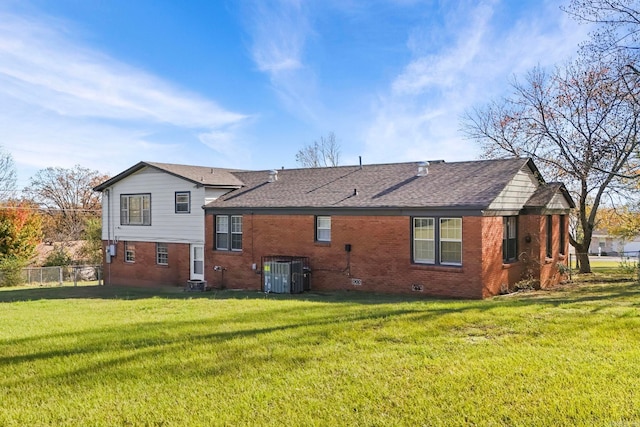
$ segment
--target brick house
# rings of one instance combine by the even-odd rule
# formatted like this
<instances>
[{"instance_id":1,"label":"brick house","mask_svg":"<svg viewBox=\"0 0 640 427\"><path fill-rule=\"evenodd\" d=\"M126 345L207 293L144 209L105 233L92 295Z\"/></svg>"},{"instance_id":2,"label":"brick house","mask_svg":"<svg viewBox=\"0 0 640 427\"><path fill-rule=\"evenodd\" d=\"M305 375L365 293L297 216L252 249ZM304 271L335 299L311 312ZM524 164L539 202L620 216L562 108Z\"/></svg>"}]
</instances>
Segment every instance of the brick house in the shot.
<instances>
[{"instance_id":1,"label":"brick house","mask_svg":"<svg viewBox=\"0 0 640 427\"><path fill-rule=\"evenodd\" d=\"M559 283L568 253L568 214L575 205L563 184L545 183L531 159L503 159L463 162L404 163L286 170L229 172L243 184L205 205L205 278L211 286L260 290L265 287L266 257L279 256L300 257L308 262L311 290L356 290L393 293L419 293L445 297L485 298L510 289L520 280L532 280L544 288Z\"/></svg>"},{"instance_id":2,"label":"brick house","mask_svg":"<svg viewBox=\"0 0 640 427\"><path fill-rule=\"evenodd\" d=\"M227 169L148 162L141 162L97 186L93 190L102 192L102 236L105 256L104 273L105 283L144 286L185 284L188 280L204 280L205 274L204 268L205 234L203 206L230 191L241 188L242 182Z\"/></svg>"}]
</instances>

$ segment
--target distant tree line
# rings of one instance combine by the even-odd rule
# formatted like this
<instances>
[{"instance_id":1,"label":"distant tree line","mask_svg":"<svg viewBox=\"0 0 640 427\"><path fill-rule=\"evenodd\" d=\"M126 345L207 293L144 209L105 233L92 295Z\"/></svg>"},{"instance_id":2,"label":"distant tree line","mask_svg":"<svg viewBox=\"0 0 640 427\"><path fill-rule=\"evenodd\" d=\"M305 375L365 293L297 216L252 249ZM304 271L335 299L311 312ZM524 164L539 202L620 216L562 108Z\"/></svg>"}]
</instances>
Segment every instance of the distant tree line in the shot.
<instances>
[{"instance_id":1,"label":"distant tree line","mask_svg":"<svg viewBox=\"0 0 640 427\"><path fill-rule=\"evenodd\" d=\"M95 264L101 261L101 202L100 195L93 191L93 186L109 178L105 174L77 165L71 168L50 167L40 170L31 178L28 186L18 193L16 183L16 171L12 156L0 147L0 287L4 284L14 284L18 279L20 269L32 262L37 245L42 242L48 242L57 245L45 263L71 262L71 258L66 249L68 242L80 240L86 241L78 253L85 259Z\"/></svg>"}]
</instances>

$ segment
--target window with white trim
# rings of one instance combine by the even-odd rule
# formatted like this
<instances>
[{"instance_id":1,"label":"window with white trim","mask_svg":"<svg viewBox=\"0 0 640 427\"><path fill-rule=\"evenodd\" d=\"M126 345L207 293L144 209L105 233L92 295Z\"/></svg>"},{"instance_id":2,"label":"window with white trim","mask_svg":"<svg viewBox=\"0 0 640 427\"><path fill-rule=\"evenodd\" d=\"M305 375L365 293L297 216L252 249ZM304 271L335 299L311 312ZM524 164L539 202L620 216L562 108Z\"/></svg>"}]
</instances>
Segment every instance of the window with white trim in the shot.
<instances>
[{"instance_id":1,"label":"window with white trim","mask_svg":"<svg viewBox=\"0 0 640 427\"><path fill-rule=\"evenodd\" d=\"M413 260L417 263L426 263L431 264L435 263L435 223L434 218L413 218Z\"/></svg>"},{"instance_id":2,"label":"window with white trim","mask_svg":"<svg viewBox=\"0 0 640 427\"><path fill-rule=\"evenodd\" d=\"M462 264L462 218L413 217L412 220L412 254L413 262L420 264L453 265L457 266Z\"/></svg>"},{"instance_id":3,"label":"window with white trim","mask_svg":"<svg viewBox=\"0 0 640 427\"><path fill-rule=\"evenodd\" d=\"M167 243L156 243L156 261L158 265L168 265L168 247Z\"/></svg>"},{"instance_id":4,"label":"window with white trim","mask_svg":"<svg viewBox=\"0 0 640 427\"><path fill-rule=\"evenodd\" d=\"M321 242L331 242L331 216L316 216L316 241Z\"/></svg>"},{"instance_id":5,"label":"window with white trim","mask_svg":"<svg viewBox=\"0 0 640 427\"><path fill-rule=\"evenodd\" d=\"M238 216L232 215L231 218L231 251L242 251L242 216Z\"/></svg>"},{"instance_id":6,"label":"window with white trim","mask_svg":"<svg viewBox=\"0 0 640 427\"><path fill-rule=\"evenodd\" d=\"M513 262L517 260L517 216L508 216L503 218L503 262Z\"/></svg>"},{"instance_id":7,"label":"window with white trim","mask_svg":"<svg viewBox=\"0 0 640 427\"><path fill-rule=\"evenodd\" d=\"M457 265L462 265L462 218L440 218L440 264Z\"/></svg>"},{"instance_id":8,"label":"window with white trim","mask_svg":"<svg viewBox=\"0 0 640 427\"><path fill-rule=\"evenodd\" d=\"M151 194L132 194L128 195L120 195L120 221L121 225L151 225Z\"/></svg>"},{"instance_id":9,"label":"window with white trim","mask_svg":"<svg viewBox=\"0 0 640 427\"><path fill-rule=\"evenodd\" d=\"M175 192L175 213L190 213L190 193L188 190L183 192Z\"/></svg>"},{"instance_id":10,"label":"window with white trim","mask_svg":"<svg viewBox=\"0 0 640 427\"><path fill-rule=\"evenodd\" d=\"M215 250L221 250L242 251L242 236L243 232L242 227L242 215L217 215L215 218Z\"/></svg>"},{"instance_id":11,"label":"window with white trim","mask_svg":"<svg viewBox=\"0 0 640 427\"><path fill-rule=\"evenodd\" d=\"M216 233L215 246L216 250L229 250L229 216L219 215L214 218L216 218Z\"/></svg>"},{"instance_id":12,"label":"window with white trim","mask_svg":"<svg viewBox=\"0 0 640 427\"><path fill-rule=\"evenodd\" d=\"M135 261L135 244L131 242L125 241L124 244L124 252L125 262L130 263L136 262Z\"/></svg>"}]
</instances>

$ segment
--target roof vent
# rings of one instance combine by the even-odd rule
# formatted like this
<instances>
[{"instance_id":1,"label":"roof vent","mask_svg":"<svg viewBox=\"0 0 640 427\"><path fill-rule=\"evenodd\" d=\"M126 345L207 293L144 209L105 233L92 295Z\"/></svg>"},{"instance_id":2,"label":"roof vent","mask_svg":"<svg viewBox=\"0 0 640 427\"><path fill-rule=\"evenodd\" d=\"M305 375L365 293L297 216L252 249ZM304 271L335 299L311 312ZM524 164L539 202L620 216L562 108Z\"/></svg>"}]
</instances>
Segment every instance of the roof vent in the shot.
<instances>
[{"instance_id":1,"label":"roof vent","mask_svg":"<svg viewBox=\"0 0 640 427\"><path fill-rule=\"evenodd\" d=\"M278 180L278 171L274 169L269 172L269 178L268 182L274 182Z\"/></svg>"},{"instance_id":2,"label":"roof vent","mask_svg":"<svg viewBox=\"0 0 640 427\"><path fill-rule=\"evenodd\" d=\"M416 176L424 176L428 175L428 170L429 162L419 162L417 166L418 166L418 170Z\"/></svg>"}]
</instances>

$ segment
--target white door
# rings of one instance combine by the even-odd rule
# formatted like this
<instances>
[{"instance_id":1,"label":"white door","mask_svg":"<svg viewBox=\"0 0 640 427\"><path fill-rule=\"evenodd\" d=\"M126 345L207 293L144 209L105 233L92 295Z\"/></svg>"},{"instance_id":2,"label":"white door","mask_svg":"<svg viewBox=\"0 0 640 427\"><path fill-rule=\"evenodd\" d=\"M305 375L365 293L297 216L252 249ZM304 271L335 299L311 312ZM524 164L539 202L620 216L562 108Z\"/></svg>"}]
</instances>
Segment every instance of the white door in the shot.
<instances>
[{"instance_id":1,"label":"white door","mask_svg":"<svg viewBox=\"0 0 640 427\"><path fill-rule=\"evenodd\" d=\"M191 245L190 266L190 280L204 280L204 245Z\"/></svg>"}]
</instances>

